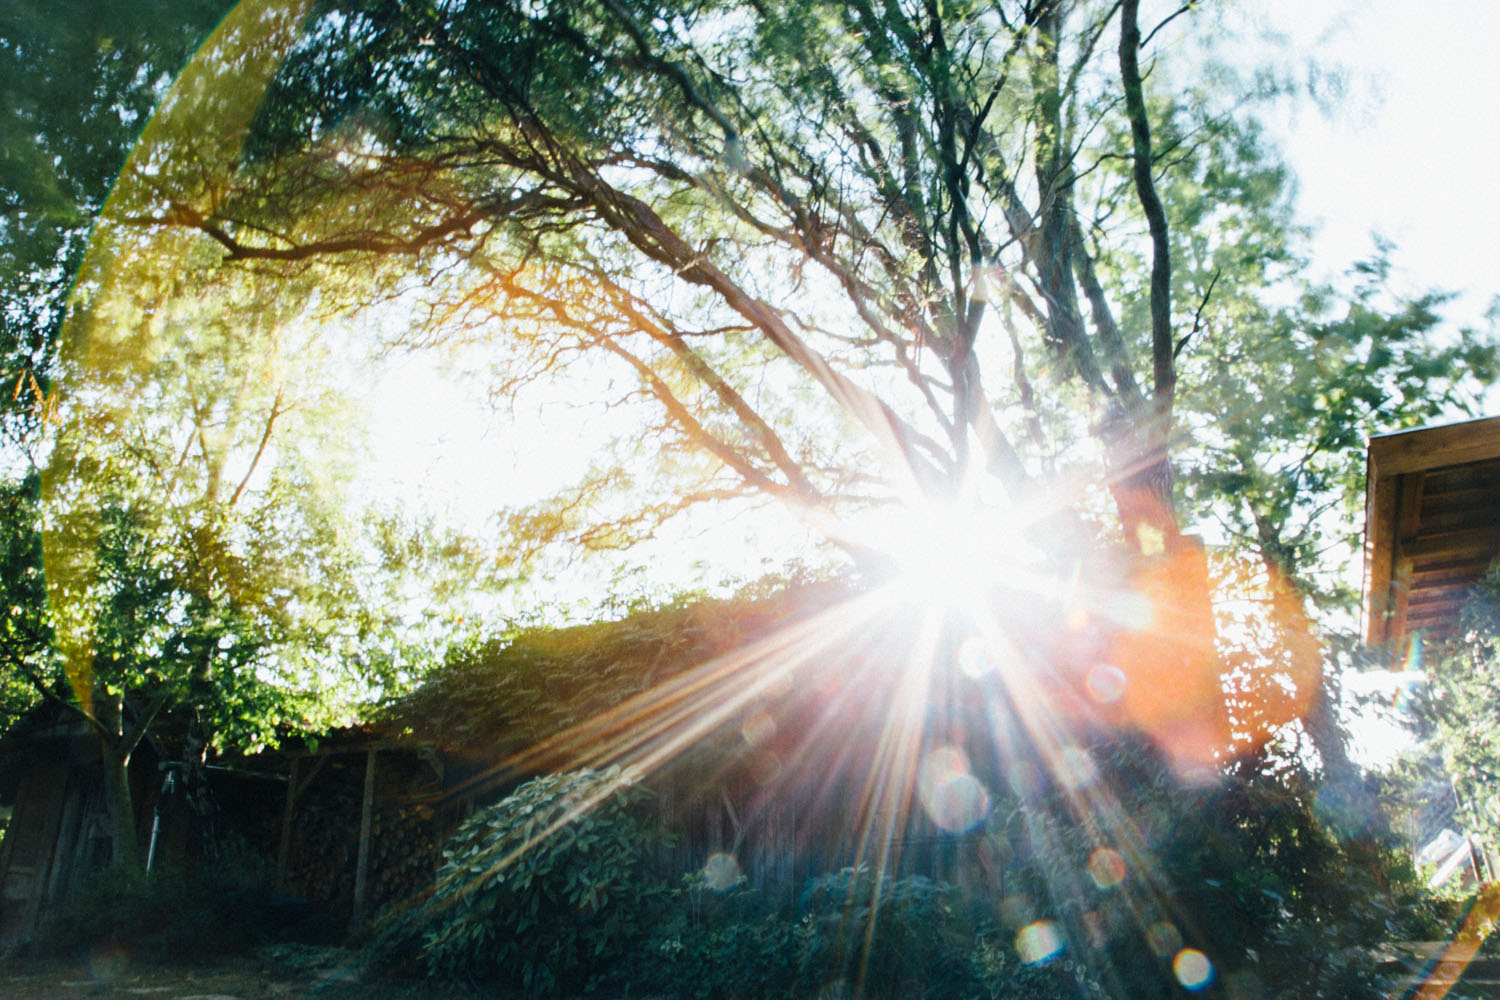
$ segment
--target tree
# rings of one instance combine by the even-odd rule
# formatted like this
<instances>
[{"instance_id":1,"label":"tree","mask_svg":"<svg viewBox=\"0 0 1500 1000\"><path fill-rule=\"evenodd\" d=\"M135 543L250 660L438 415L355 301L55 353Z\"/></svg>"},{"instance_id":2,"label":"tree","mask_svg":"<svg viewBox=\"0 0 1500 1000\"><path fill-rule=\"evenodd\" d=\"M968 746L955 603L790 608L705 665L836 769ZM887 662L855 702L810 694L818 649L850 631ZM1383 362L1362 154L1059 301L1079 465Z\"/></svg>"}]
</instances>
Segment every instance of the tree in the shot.
<instances>
[{"instance_id":1,"label":"tree","mask_svg":"<svg viewBox=\"0 0 1500 1000\"><path fill-rule=\"evenodd\" d=\"M3 670L7 712L12 719L42 695L68 700L66 680L54 660L52 623L47 612L40 527L40 477L37 469L47 449L40 439L55 402L53 387L66 299L85 253L89 234L140 127L169 81L228 5L222 0L164 0L126 9L107 3L81 2L52 5L9 5L0 16L0 86L15 99L0 128L6 152L0 172L0 207L4 237L0 251L0 375L5 389L0 424L4 506L0 513L5 557Z\"/></svg>"},{"instance_id":2,"label":"tree","mask_svg":"<svg viewBox=\"0 0 1500 1000\"><path fill-rule=\"evenodd\" d=\"M130 244L132 282L121 289L84 267L69 321L92 330L86 341L70 340L63 361L91 374L86 382L63 382L40 484L39 517L50 634L37 662L14 664L36 690L63 702L86 722L100 741L110 793L116 859L132 858L134 835L126 770L134 750L169 709L188 726L187 747L157 748L201 762L204 749L249 749L275 741L286 731L326 728L354 703L398 687L444 644L462 635L463 602L452 597L454 575L479 594L494 586L461 536L441 537L388 512L358 507L351 496L350 457L357 442L331 356L337 340L316 327L297 327L312 286L285 280L270 291L238 272L178 267L181 258L138 241ZM438 607L405 596L418 576ZM95 250L117 235L96 233Z\"/></svg>"},{"instance_id":3,"label":"tree","mask_svg":"<svg viewBox=\"0 0 1500 1000\"><path fill-rule=\"evenodd\" d=\"M879 547L861 517L886 509L906 535L975 549L1008 566L1013 541L991 537L1004 523L1044 542L1056 566L1088 569L1087 612L1109 619L1121 590L1145 594L1155 617L1150 629L1126 628L1107 651L1149 696L1126 705L1129 716L1200 764L1227 741L1204 555L1180 511L1202 514L1253 489L1265 494L1225 516L1243 521L1273 583L1307 571L1284 558L1310 549L1283 518L1333 482L1307 463L1289 475L1266 475L1265 414L1318 413L1322 437L1278 416L1268 430L1313 456L1348 446L1353 399L1367 418L1399 411L1366 393L1475 353L1429 351L1427 316L1383 304L1340 325L1299 274L1287 180L1246 111L1202 62L1175 68L1157 40L1180 36L1192 9L1145 17L1136 3L803 3L783 12L751 2L408 4L372 4L295 6L232 17L170 113L180 122L142 146L110 212L110 229L215 252L224 269L317 283L323 313L379 303L414 321L397 342L470 341L492 344L499 395L570 375L652 429L632 421L617 461L551 501L512 514L508 525L526 554L556 539L593 549L630 545L692 506L757 496L779 500L861 559ZM1317 687L1296 600L1278 600L1278 629L1300 686ZM1131 555L1123 572L1092 574L1096 533ZM1183 461L1220 463L1244 477L1178 480ZM1285 347L1292 334L1324 363L1307 369ZM1390 361L1385 342L1409 336L1411 348ZM1337 384L1351 372L1364 379L1357 393ZM240 95L265 92L254 114Z\"/></svg>"},{"instance_id":4,"label":"tree","mask_svg":"<svg viewBox=\"0 0 1500 1000\"><path fill-rule=\"evenodd\" d=\"M983 395L976 341L990 311L1015 311L1086 406L1092 407L1113 475L1109 483L1126 526L1178 538L1165 464L1176 383L1167 236L1152 166L1151 121L1140 79L1135 5L1126 5L1120 54L1107 62L1110 90L1091 76L1114 28L1113 12L1049 5L913 14L891 5L811 6L778 16L724 4L661 9L608 2L594 7L507 6L442 13L386 3L358 13L324 8L273 83L251 137L250 182L203 203L206 191L143 178L137 216L197 228L221 245L229 261L305 261L338 255L397 256L402 270L438 269L458 254L467 266L448 278L423 274L446 317L510 324L537 365L566 364L579 353L613 355L666 412L669 434L714 456L706 483L766 491L818 517L861 488L844 466L883 455L892 484L952 490L976 461L1001 473L1019 498L1037 483ZM868 443L843 454L800 398L794 415L752 400L739 383L751 357L787 370L825 394L823 413L863 428ZM1154 262L1156 292L1137 282L1118 304L1106 295L1097 266L1114 247L1088 247L1094 223L1079 207L1133 216L1121 239ZM1149 320L1122 334L1117 312L1148 301ZM1019 351L1009 359L1024 376L1043 361ZM1123 176L1112 165L1139 159L1143 169ZM1193 109L1171 108L1190 129ZM858 319L833 325L831 309Z\"/></svg>"},{"instance_id":5,"label":"tree","mask_svg":"<svg viewBox=\"0 0 1500 1000\"><path fill-rule=\"evenodd\" d=\"M126 767L168 713L186 724L191 746L156 744L157 755L201 759L204 749L248 748L276 739L284 726L325 726L346 704L414 672L412 660L429 654L435 621L451 624L455 608L410 607L400 594L403 576L431 569L410 553L412 528L395 516L348 513L345 460L357 439L341 421L341 396L327 380L326 336L290 336L285 329L306 304L307 285L282 284L269 296L242 280L197 267L179 238L164 249L96 222L143 125L228 3L166 0L148 7L85 3L8 8L0 17L0 75L18 99L0 179L6 214L0 285L6 334L0 526L4 620L0 638L0 693L10 720L47 698L63 705L91 729L103 753L114 859L130 861L138 850ZM469 569L465 584L483 590L482 566L459 538L428 535L450 575ZM125 284L112 282L113 254L133 261ZM262 319L258 333L236 323L248 315Z\"/></svg>"},{"instance_id":6,"label":"tree","mask_svg":"<svg viewBox=\"0 0 1500 1000\"><path fill-rule=\"evenodd\" d=\"M1346 566L1362 549L1365 443L1372 434L1421 425L1457 411L1470 412L1500 373L1493 331L1438 331L1444 295L1432 292L1406 299L1389 291L1393 278L1388 245L1380 244L1374 256L1351 269L1354 287L1341 293L1329 286L1309 285L1293 304L1270 309L1250 294L1257 282L1229 282L1218 312L1235 330L1228 336L1220 324L1208 324L1203 344L1207 362L1192 384L1193 410L1224 416L1183 446L1185 503L1205 519L1215 518L1233 541L1235 571L1259 582L1239 590L1262 593L1269 632L1233 655L1225 671L1263 686L1290 681L1301 703L1296 711L1321 759L1325 778L1347 790L1360 785L1358 770L1348 759L1337 715L1337 672L1358 643L1348 619L1360 596L1350 589ZM1326 650L1320 632L1333 644Z\"/></svg>"},{"instance_id":7,"label":"tree","mask_svg":"<svg viewBox=\"0 0 1500 1000\"><path fill-rule=\"evenodd\" d=\"M289 431L316 403L283 379L269 381L237 351L205 352L213 339L199 336L194 350L143 352L113 369L114 381L94 380L87 398L62 397L58 411L67 428L50 435L37 520L17 527L38 534L44 556L49 635L34 657L6 664L45 695L63 702L90 726L103 753L116 860L132 861L137 846L126 769L136 748L169 710L187 725L192 747L158 746L158 753L200 758L204 747L249 746L274 740L278 724L325 715L319 689L333 683L297 652L317 642L337 649L336 632L325 620L356 559L341 536L341 511L328 500L324 477L310 475ZM274 463L265 457L274 438L279 452Z\"/></svg>"}]
</instances>

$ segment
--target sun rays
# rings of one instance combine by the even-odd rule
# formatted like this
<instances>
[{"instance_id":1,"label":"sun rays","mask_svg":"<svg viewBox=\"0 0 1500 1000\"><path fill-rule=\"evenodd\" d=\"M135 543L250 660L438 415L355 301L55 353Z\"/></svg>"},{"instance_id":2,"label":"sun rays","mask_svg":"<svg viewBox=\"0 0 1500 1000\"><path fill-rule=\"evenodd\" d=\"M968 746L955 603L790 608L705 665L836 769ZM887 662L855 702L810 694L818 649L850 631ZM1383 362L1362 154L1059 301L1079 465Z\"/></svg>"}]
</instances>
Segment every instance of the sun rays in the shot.
<instances>
[{"instance_id":1,"label":"sun rays","mask_svg":"<svg viewBox=\"0 0 1500 1000\"><path fill-rule=\"evenodd\" d=\"M889 578L822 603L529 748L470 780L468 791L538 772L619 766L614 783L648 782L700 747L717 740L719 768L750 775L752 791L741 812L747 825L771 802L792 800L825 810L838 859L874 871L878 885L870 899L850 900L879 913L879 877L902 872L910 832L918 826L956 837L1002 837L991 813L1001 801L1022 804L1024 836L1057 861L1047 893L1015 928L1014 948L1040 963L1064 953L1086 966L1091 945L1112 933L1093 909L1069 916L1085 898L1115 897L1142 944L1183 987L1197 991L1213 980L1215 967L1156 859L1152 837L1132 814L1132 794L1090 749L1125 729L1151 736L1164 760L1204 781L1202 772L1227 746L1206 744L1219 730L1183 732L1185 714L1203 711L1199 680L1182 678L1183 652L1198 650L1200 623L1170 601L1171 570L1159 578L1090 572L1077 565L1049 565L1019 519L1003 532L943 505L928 509L881 545L892 557ZM743 870L733 844L703 859L707 879ZM612 791L603 784L536 836L549 837ZM1163 650L1176 675L1138 663L1148 647ZM1080 855L1057 838L1059 820L1087 845ZM1148 714L1176 698L1165 723L1154 728ZM1048 814L1043 800L1062 802L1063 815Z\"/></svg>"}]
</instances>

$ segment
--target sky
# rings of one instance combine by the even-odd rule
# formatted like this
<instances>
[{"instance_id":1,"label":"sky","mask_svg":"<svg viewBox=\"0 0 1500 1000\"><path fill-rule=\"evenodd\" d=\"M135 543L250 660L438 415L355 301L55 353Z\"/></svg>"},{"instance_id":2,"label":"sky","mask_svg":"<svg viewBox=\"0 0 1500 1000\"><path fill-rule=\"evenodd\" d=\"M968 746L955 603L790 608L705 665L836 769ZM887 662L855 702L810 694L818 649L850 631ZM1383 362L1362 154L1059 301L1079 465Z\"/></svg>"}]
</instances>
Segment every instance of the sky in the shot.
<instances>
[{"instance_id":1,"label":"sky","mask_svg":"<svg viewBox=\"0 0 1500 1000\"><path fill-rule=\"evenodd\" d=\"M1327 115L1306 104L1269 122L1297 176L1302 218L1321 226L1315 241L1316 268L1332 272L1369 251L1373 232L1396 243L1395 261L1412 289L1439 288L1463 293L1449 311L1457 321L1478 325L1493 295L1500 293L1500 257L1495 250L1500 229L1500 199L1494 178L1500 159L1500 64L1495 47L1500 35L1500 3L1495 0L1322 0L1255 0L1265 26L1286 34L1291 51L1342 73L1344 96Z\"/></svg>"}]
</instances>

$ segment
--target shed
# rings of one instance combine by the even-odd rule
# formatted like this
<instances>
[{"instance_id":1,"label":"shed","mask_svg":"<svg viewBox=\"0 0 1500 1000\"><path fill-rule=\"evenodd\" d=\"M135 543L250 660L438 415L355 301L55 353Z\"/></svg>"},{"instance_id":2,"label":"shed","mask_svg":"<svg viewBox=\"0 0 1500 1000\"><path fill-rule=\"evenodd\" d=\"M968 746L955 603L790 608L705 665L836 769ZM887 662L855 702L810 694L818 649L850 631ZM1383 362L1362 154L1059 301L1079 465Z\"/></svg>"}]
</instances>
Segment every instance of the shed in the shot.
<instances>
[{"instance_id":1,"label":"shed","mask_svg":"<svg viewBox=\"0 0 1500 1000\"><path fill-rule=\"evenodd\" d=\"M1410 637L1420 632L1427 640L1451 638L1458 624L1458 613L1476 585L1500 554L1500 416L1371 437L1367 450L1365 632L1366 643L1402 654Z\"/></svg>"},{"instance_id":2,"label":"shed","mask_svg":"<svg viewBox=\"0 0 1500 1000\"><path fill-rule=\"evenodd\" d=\"M0 942L21 938L35 931L46 908L66 897L87 877L109 861L109 842L105 812L103 770L98 743L88 725L77 715L49 701L24 717L0 739L0 802L13 810L0 847ZM157 761L150 747L143 745L133 757L129 775L137 811L137 829L148 823L152 804L148 799L156 775Z\"/></svg>"}]
</instances>

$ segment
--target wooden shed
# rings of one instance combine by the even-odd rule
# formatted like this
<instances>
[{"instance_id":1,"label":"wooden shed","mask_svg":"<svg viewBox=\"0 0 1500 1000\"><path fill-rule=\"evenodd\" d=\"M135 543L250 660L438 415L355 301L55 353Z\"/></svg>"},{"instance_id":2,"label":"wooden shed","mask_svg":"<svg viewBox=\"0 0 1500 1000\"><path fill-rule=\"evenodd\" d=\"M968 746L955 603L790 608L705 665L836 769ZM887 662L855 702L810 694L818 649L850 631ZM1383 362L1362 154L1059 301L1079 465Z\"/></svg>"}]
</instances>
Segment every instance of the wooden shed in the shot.
<instances>
[{"instance_id":1,"label":"wooden shed","mask_svg":"<svg viewBox=\"0 0 1500 1000\"><path fill-rule=\"evenodd\" d=\"M0 741L0 802L12 810L0 849L0 942L23 938L36 930L47 908L65 898L91 874L110 861L102 766L97 739L81 717L49 702L21 719ZM149 796L156 778L157 761L149 746L143 746L132 760L129 776L137 809L137 829L148 827L153 802Z\"/></svg>"},{"instance_id":2,"label":"wooden shed","mask_svg":"<svg viewBox=\"0 0 1500 1000\"><path fill-rule=\"evenodd\" d=\"M1369 441L1367 463L1365 628L1366 642L1402 655L1410 637L1418 633L1433 641L1453 636L1461 609L1477 583L1500 554L1500 416L1377 436Z\"/></svg>"}]
</instances>

